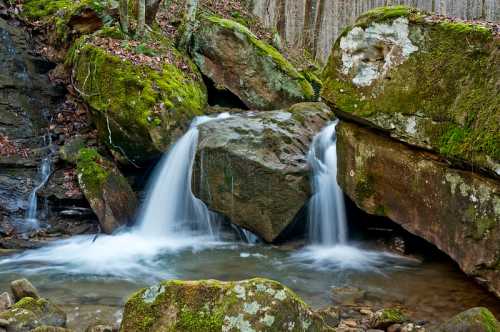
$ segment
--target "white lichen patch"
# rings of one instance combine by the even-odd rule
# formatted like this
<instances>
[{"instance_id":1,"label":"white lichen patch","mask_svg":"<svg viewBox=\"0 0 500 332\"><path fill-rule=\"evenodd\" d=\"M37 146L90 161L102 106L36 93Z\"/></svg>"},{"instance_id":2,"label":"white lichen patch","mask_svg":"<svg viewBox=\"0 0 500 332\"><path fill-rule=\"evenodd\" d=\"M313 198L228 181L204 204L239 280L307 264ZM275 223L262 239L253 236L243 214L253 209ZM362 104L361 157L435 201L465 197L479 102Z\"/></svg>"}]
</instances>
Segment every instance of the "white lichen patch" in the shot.
<instances>
[{"instance_id":1,"label":"white lichen patch","mask_svg":"<svg viewBox=\"0 0 500 332\"><path fill-rule=\"evenodd\" d=\"M145 303L151 303L155 302L156 298L165 291L165 287L163 285L157 284L159 285L154 285L146 289L142 296L143 299Z\"/></svg>"},{"instance_id":2,"label":"white lichen patch","mask_svg":"<svg viewBox=\"0 0 500 332\"><path fill-rule=\"evenodd\" d=\"M222 332L229 332L234 330L244 332L256 332L256 330L252 328L251 324L249 321L245 320L243 314L239 314L238 316L225 316L224 320L224 324L222 327Z\"/></svg>"},{"instance_id":3,"label":"white lichen patch","mask_svg":"<svg viewBox=\"0 0 500 332\"><path fill-rule=\"evenodd\" d=\"M265 326L270 327L272 326L275 320L275 317L271 315L265 314L265 316L264 317L260 319L260 322L264 324Z\"/></svg>"},{"instance_id":4,"label":"white lichen patch","mask_svg":"<svg viewBox=\"0 0 500 332\"><path fill-rule=\"evenodd\" d=\"M260 310L261 306L260 304L255 301L250 303L244 303L243 305L243 311L251 315L254 315Z\"/></svg>"},{"instance_id":5,"label":"white lichen patch","mask_svg":"<svg viewBox=\"0 0 500 332\"><path fill-rule=\"evenodd\" d=\"M312 323L311 321L306 319L307 320L302 321L302 326L304 330L308 330Z\"/></svg>"},{"instance_id":6,"label":"white lichen patch","mask_svg":"<svg viewBox=\"0 0 500 332\"><path fill-rule=\"evenodd\" d=\"M287 297L285 290L279 290L279 292L278 290L274 296L275 299L282 301L286 299Z\"/></svg>"},{"instance_id":7,"label":"white lichen patch","mask_svg":"<svg viewBox=\"0 0 500 332\"><path fill-rule=\"evenodd\" d=\"M237 297L241 299L246 299L246 291L244 287L238 284L233 289L233 290L236 294Z\"/></svg>"},{"instance_id":8,"label":"white lichen patch","mask_svg":"<svg viewBox=\"0 0 500 332\"><path fill-rule=\"evenodd\" d=\"M342 70L345 75L352 75L354 84L358 86L370 86L376 80L385 76L390 69L401 64L413 53L418 51L418 47L413 44L409 37L409 22L407 18L401 17L395 20L391 23L372 23L369 27L365 29L358 27L353 28L346 36L341 38L340 45L342 53L342 61L343 65Z\"/></svg>"}]
</instances>

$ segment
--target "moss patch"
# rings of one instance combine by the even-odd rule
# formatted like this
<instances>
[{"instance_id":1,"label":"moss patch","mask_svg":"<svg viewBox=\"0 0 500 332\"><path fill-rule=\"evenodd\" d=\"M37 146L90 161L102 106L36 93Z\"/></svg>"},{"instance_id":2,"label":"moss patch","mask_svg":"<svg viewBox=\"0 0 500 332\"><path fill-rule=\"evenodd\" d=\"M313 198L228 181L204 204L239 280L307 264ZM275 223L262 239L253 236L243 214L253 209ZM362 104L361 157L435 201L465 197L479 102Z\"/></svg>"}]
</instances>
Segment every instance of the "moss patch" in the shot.
<instances>
[{"instance_id":1,"label":"moss patch","mask_svg":"<svg viewBox=\"0 0 500 332\"><path fill-rule=\"evenodd\" d=\"M79 151L77 158L77 169L80 183L84 183L85 188L92 197L100 197L102 189L110 174L111 170L107 163L99 154L96 149L84 148Z\"/></svg>"}]
</instances>

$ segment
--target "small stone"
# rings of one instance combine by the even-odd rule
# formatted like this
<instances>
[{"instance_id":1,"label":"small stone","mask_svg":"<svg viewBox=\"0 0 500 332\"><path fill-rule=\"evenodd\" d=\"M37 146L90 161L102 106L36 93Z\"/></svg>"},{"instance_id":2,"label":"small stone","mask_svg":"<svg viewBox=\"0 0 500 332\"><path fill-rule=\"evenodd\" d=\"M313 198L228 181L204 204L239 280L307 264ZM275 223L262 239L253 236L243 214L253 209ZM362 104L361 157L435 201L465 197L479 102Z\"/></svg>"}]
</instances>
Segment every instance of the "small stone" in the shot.
<instances>
[{"instance_id":1,"label":"small stone","mask_svg":"<svg viewBox=\"0 0 500 332\"><path fill-rule=\"evenodd\" d=\"M8 320L2 319L0 319L0 328L7 328L9 324Z\"/></svg>"},{"instance_id":2,"label":"small stone","mask_svg":"<svg viewBox=\"0 0 500 332\"><path fill-rule=\"evenodd\" d=\"M387 309L381 309L374 313L370 320L369 324L371 328L380 329L386 329L394 324L401 324L409 320L399 309L393 308L389 308Z\"/></svg>"},{"instance_id":3,"label":"small stone","mask_svg":"<svg viewBox=\"0 0 500 332\"><path fill-rule=\"evenodd\" d=\"M38 292L36 288L26 279L20 279L11 282L11 290L13 294L14 298L16 302L20 300L25 297L30 297L35 299L39 299L40 297Z\"/></svg>"},{"instance_id":4,"label":"small stone","mask_svg":"<svg viewBox=\"0 0 500 332\"><path fill-rule=\"evenodd\" d=\"M7 292L3 292L5 293L0 294L0 313L9 309L12 305L12 300L10 296Z\"/></svg>"},{"instance_id":5,"label":"small stone","mask_svg":"<svg viewBox=\"0 0 500 332\"><path fill-rule=\"evenodd\" d=\"M401 324L394 324L392 325L387 328L387 332L401 332L402 326Z\"/></svg>"},{"instance_id":6,"label":"small stone","mask_svg":"<svg viewBox=\"0 0 500 332\"><path fill-rule=\"evenodd\" d=\"M369 316L373 315L373 312L371 310L367 309L360 309L360 311L359 311L362 315Z\"/></svg>"},{"instance_id":7,"label":"small stone","mask_svg":"<svg viewBox=\"0 0 500 332\"><path fill-rule=\"evenodd\" d=\"M109 325L101 324L90 325L86 330L86 332L113 332L113 327Z\"/></svg>"},{"instance_id":8,"label":"small stone","mask_svg":"<svg viewBox=\"0 0 500 332\"><path fill-rule=\"evenodd\" d=\"M345 320L341 322L344 324L342 325L346 325L345 326L353 328L357 326L357 322L353 320Z\"/></svg>"}]
</instances>

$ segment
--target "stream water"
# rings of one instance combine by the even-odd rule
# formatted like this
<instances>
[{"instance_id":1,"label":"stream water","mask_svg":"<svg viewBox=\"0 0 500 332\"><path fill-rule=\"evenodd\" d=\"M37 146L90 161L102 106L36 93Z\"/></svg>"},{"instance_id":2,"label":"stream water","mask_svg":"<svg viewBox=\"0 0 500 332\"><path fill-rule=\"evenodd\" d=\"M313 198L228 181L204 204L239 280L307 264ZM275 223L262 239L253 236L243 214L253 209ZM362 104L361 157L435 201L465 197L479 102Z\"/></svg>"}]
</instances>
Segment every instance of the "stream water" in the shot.
<instances>
[{"instance_id":1,"label":"stream water","mask_svg":"<svg viewBox=\"0 0 500 332\"><path fill-rule=\"evenodd\" d=\"M278 280L299 293L307 302L316 307L332 304L330 292L333 287L356 287L356 298L342 298L339 303L347 306L355 304L379 307L401 304L414 319L428 319L433 324L473 306L484 305L499 315L500 305L496 299L470 281L448 260L419 261L376 250L368 243L356 244L348 241L343 199L336 182L335 124L328 126L314 140L309 157L314 173L314 193L310 218L311 227L309 243L302 249L290 246L277 247L269 245L244 243L232 232L219 229L215 215L191 193L191 170L198 140L198 125L206 121L222 121L230 115L224 114L214 118L202 117L196 119L190 129L172 148L160 163L151 178L147 196L140 212L137 227L110 236L79 236L55 242L43 248L0 258L0 290L8 289L8 283L15 278L27 277L38 287L43 295L59 303L69 314L69 326L81 330L97 318L117 322L127 297L135 290L163 279L205 279L236 280L260 276ZM247 239L255 240L249 232L239 231Z\"/></svg>"}]
</instances>

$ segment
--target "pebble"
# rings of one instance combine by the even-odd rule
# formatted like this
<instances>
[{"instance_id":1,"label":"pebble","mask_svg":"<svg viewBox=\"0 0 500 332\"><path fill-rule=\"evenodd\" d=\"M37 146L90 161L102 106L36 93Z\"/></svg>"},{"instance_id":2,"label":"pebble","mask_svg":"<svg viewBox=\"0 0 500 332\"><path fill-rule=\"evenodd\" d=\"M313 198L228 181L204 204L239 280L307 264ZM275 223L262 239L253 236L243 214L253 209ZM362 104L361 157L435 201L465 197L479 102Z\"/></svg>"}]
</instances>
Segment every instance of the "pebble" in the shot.
<instances>
[{"instance_id":1,"label":"pebble","mask_svg":"<svg viewBox=\"0 0 500 332\"><path fill-rule=\"evenodd\" d=\"M0 319L0 328L4 328L8 327L9 323L10 322L4 319Z\"/></svg>"},{"instance_id":2,"label":"pebble","mask_svg":"<svg viewBox=\"0 0 500 332\"><path fill-rule=\"evenodd\" d=\"M9 309L12 305L12 300L10 296L7 292L3 292L5 293L0 294L0 313Z\"/></svg>"},{"instance_id":3,"label":"pebble","mask_svg":"<svg viewBox=\"0 0 500 332\"><path fill-rule=\"evenodd\" d=\"M353 328L357 326L357 322L353 320L345 320L341 322L343 323L343 325Z\"/></svg>"},{"instance_id":4,"label":"pebble","mask_svg":"<svg viewBox=\"0 0 500 332\"><path fill-rule=\"evenodd\" d=\"M373 312L371 310L367 309L360 309L359 312L363 315L369 316L373 315Z\"/></svg>"}]
</instances>

